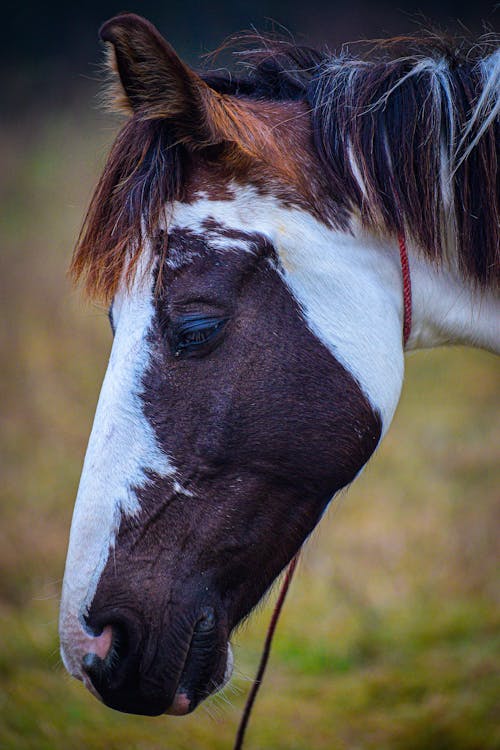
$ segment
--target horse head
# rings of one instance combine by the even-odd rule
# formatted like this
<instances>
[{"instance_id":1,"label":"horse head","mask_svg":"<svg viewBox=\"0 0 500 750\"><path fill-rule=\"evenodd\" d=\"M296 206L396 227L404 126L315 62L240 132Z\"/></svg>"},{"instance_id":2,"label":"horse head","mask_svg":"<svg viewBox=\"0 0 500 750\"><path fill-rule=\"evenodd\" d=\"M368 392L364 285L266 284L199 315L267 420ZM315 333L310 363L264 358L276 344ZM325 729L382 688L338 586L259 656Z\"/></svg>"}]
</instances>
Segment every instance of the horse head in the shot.
<instances>
[{"instance_id":1,"label":"horse head","mask_svg":"<svg viewBox=\"0 0 500 750\"><path fill-rule=\"evenodd\" d=\"M73 275L84 279L89 293L108 301L114 340L90 438L74 512L63 589L60 624L63 660L68 669L111 708L140 714L186 713L227 680L232 668L230 634L251 611L314 529L332 497L355 478L373 453L397 406L403 375L401 268L394 242L366 229L324 175L306 101L296 96L254 96L242 83L197 74L187 67L148 21L124 14L104 24L100 35L108 43L115 80L115 99L128 118L114 146L91 205L73 262Z\"/></svg>"}]
</instances>

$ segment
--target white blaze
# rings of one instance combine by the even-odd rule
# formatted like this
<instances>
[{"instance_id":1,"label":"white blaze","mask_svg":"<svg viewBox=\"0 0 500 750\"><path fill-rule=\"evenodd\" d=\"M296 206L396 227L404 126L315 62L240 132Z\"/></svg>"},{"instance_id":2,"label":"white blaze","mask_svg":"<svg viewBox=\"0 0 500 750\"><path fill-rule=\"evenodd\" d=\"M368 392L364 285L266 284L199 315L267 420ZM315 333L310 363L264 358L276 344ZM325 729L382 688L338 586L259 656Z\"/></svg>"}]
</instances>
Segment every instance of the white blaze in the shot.
<instances>
[{"instance_id":1,"label":"white blaze","mask_svg":"<svg viewBox=\"0 0 500 750\"><path fill-rule=\"evenodd\" d=\"M139 269L131 292L123 290L116 295L113 308L116 331L107 371L104 379L86 455L74 510L62 593L60 625L63 660L72 673L79 673L81 656L76 647L81 636L82 618L90 606L100 577L112 549L122 516L132 516L138 512L139 505L134 488L147 484L146 470L165 476L174 474L174 468L157 443L155 435L143 412L141 399L142 380L151 358L147 338L154 312L152 301L152 274Z\"/></svg>"}]
</instances>

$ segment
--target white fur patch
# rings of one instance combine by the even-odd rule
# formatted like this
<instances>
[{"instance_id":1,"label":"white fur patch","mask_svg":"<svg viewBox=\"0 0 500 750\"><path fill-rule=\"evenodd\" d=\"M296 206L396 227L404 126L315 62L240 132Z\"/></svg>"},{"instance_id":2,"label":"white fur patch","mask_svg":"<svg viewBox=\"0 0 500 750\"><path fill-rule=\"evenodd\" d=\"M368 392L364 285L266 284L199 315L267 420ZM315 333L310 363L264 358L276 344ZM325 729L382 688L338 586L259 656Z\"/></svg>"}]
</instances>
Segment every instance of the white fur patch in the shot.
<instances>
[{"instance_id":1,"label":"white fur patch","mask_svg":"<svg viewBox=\"0 0 500 750\"><path fill-rule=\"evenodd\" d=\"M437 268L430 263L423 255L409 245L410 272L412 284L413 312L412 329L406 348L410 350L460 344L486 349L495 353L500 353L500 299L495 292L487 290L479 290L469 283L464 282L454 264Z\"/></svg>"},{"instance_id":2,"label":"white fur patch","mask_svg":"<svg viewBox=\"0 0 500 750\"><path fill-rule=\"evenodd\" d=\"M103 383L87 450L73 516L62 594L60 625L63 658L71 673L79 672L82 653L72 653L72 646L76 648L83 623L82 618L91 604L99 579L108 559L122 517L135 515L140 510L135 489L147 483L146 469L164 477L174 474L174 467L158 445L152 428L143 413L141 400L142 380L150 359L147 337L153 314L151 272L139 271L130 294L123 291L116 296L113 308L113 318L116 330L108 367Z\"/></svg>"}]
</instances>

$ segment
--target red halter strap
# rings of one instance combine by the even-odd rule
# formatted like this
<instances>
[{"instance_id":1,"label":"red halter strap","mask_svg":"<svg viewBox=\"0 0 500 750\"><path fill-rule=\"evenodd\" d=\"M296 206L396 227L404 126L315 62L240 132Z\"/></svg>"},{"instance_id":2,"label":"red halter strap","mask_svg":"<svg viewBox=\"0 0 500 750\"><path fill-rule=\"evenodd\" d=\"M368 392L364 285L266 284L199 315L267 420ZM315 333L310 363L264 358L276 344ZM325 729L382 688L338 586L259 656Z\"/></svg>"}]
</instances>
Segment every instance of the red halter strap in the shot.
<instances>
[{"instance_id":1,"label":"red halter strap","mask_svg":"<svg viewBox=\"0 0 500 750\"><path fill-rule=\"evenodd\" d=\"M403 288L404 317L403 322L403 345L406 346L408 340L411 332L412 322L412 293L410 272L405 235L401 231L398 235L401 268L402 272Z\"/></svg>"}]
</instances>

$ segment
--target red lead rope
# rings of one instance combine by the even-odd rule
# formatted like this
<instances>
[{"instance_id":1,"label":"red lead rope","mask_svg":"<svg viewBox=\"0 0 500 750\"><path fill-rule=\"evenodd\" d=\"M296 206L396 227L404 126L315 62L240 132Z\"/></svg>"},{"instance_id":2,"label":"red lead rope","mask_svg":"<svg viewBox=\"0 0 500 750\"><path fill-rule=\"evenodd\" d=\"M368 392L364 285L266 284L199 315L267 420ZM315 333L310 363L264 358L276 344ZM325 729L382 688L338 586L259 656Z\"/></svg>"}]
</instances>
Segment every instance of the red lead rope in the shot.
<instances>
[{"instance_id":1,"label":"red lead rope","mask_svg":"<svg viewBox=\"0 0 500 750\"><path fill-rule=\"evenodd\" d=\"M261 685L269 657L273 638L281 611L296 568L300 552L298 552L289 565L270 621L262 654L257 673L248 696L239 726L233 750L242 750L245 734L252 709L258 692ZM403 345L405 346L410 336L412 324L412 293L409 263L406 245L405 235L401 232L398 237L403 285L404 316L403 321Z\"/></svg>"},{"instance_id":2,"label":"red lead rope","mask_svg":"<svg viewBox=\"0 0 500 750\"><path fill-rule=\"evenodd\" d=\"M280 614L298 562L300 552L299 551L291 561L287 569L268 629L264 646L258 670L247 699L238 730L233 750L242 750L245 733L253 706L259 689L261 685L269 657L273 638Z\"/></svg>"}]
</instances>

